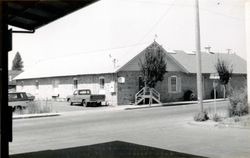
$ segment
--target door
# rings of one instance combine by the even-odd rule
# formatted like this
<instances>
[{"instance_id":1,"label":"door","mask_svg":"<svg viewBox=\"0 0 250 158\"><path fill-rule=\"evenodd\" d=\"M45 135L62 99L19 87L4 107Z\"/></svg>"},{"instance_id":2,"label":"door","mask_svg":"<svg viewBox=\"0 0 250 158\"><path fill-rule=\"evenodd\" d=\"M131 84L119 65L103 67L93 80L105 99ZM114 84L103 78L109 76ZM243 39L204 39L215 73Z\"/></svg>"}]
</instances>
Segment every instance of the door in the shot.
<instances>
[{"instance_id":1,"label":"door","mask_svg":"<svg viewBox=\"0 0 250 158\"><path fill-rule=\"evenodd\" d=\"M78 94L78 93L77 89L76 92L75 90L71 99L72 102L76 102L76 98Z\"/></svg>"},{"instance_id":2,"label":"door","mask_svg":"<svg viewBox=\"0 0 250 158\"><path fill-rule=\"evenodd\" d=\"M142 77L140 75L139 80L139 90L137 91L140 91L144 86L144 82Z\"/></svg>"}]
</instances>

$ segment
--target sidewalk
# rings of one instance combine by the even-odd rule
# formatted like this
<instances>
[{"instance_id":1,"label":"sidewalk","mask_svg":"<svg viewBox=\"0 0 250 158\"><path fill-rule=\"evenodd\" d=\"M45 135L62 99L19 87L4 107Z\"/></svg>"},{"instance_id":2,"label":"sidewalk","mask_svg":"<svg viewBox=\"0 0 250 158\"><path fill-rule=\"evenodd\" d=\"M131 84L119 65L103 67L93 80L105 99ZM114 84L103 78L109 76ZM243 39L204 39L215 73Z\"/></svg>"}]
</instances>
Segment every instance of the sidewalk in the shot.
<instances>
[{"instance_id":1,"label":"sidewalk","mask_svg":"<svg viewBox=\"0 0 250 158\"><path fill-rule=\"evenodd\" d=\"M64 115L69 115L84 114L88 114L102 112L108 112L124 110L130 110L141 109L152 108L168 106L186 105L197 104L197 101L184 101L180 102L174 102L158 104L146 105L128 105L110 106L98 108L89 109L78 111L73 111L57 112L49 113L31 114L17 115L13 116L13 119L20 119L31 118L48 117ZM203 102L205 103L214 102L214 100L204 100ZM216 102L226 101L226 99L217 99Z\"/></svg>"}]
</instances>

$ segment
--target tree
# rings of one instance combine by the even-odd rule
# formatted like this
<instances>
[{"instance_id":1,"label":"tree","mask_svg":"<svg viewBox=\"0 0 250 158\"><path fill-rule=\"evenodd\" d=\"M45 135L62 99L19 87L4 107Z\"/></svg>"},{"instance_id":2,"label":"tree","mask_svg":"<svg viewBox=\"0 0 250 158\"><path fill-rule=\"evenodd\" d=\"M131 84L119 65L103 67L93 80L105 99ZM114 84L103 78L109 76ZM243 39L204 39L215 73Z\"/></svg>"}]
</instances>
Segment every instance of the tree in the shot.
<instances>
[{"instance_id":1,"label":"tree","mask_svg":"<svg viewBox=\"0 0 250 158\"><path fill-rule=\"evenodd\" d=\"M164 79L164 75L166 72L166 68L167 64L166 59L166 55L163 51L158 45L157 47L155 42L152 46L147 48L144 57L144 61L140 60L139 64L142 77L146 87L154 88L157 82L159 81L163 81Z\"/></svg>"},{"instance_id":2,"label":"tree","mask_svg":"<svg viewBox=\"0 0 250 158\"><path fill-rule=\"evenodd\" d=\"M231 65L231 67L229 67L229 64L223 60L219 59L218 60L216 65L216 69L218 74L220 78L219 80L220 82L224 87L224 99L226 95L226 86L228 85L229 81L232 76L233 69Z\"/></svg>"},{"instance_id":3,"label":"tree","mask_svg":"<svg viewBox=\"0 0 250 158\"><path fill-rule=\"evenodd\" d=\"M23 68L23 62L21 56L19 52L17 52L12 62L12 70L16 70L21 71Z\"/></svg>"}]
</instances>

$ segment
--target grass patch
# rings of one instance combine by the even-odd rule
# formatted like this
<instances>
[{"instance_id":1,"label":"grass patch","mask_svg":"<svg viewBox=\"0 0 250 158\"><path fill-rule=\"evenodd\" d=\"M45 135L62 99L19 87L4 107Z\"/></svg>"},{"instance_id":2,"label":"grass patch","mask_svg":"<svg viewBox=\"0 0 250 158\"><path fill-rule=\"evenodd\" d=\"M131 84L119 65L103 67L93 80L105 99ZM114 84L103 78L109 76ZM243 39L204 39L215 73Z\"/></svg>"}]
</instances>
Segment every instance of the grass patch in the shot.
<instances>
[{"instance_id":1,"label":"grass patch","mask_svg":"<svg viewBox=\"0 0 250 158\"><path fill-rule=\"evenodd\" d=\"M234 127L241 127L250 128L250 115L248 114L249 115L241 116L242 117L236 116L232 117L222 120L221 124L224 125L226 125Z\"/></svg>"},{"instance_id":2,"label":"grass patch","mask_svg":"<svg viewBox=\"0 0 250 158\"><path fill-rule=\"evenodd\" d=\"M51 113L53 109L52 106L52 102L48 101L33 101L29 102L27 106L25 108L21 109L16 109L13 114L15 115L28 114L32 114L47 113Z\"/></svg>"},{"instance_id":3,"label":"grass patch","mask_svg":"<svg viewBox=\"0 0 250 158\"><path fill-rule=\"evenodd\" d=\"M216 113L212 116L212 120L216 122L218 122L222 121L223 118L218 114Z\"/></svg>"},{"instance_id":4,"label":"grass patch","mask_svg":"<svg viewBox=\"0 0 250 158\"><path fill-rule=\"evenodd\" d=\"M199 122L206 121L209 119L207 111L203 111L205 112L200 112L196 114L195 113L194 120Z\"/></svg>"}]
</instances>

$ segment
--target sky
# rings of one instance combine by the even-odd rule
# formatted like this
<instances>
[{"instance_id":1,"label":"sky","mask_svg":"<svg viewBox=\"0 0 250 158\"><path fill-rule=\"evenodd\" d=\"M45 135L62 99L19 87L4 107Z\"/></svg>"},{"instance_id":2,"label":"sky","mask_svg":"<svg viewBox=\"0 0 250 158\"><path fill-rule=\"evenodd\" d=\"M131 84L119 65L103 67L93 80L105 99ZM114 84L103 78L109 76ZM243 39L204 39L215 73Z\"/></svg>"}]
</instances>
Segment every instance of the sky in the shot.
<instances>
[{"instance_id":1,"label":"sky","mask_svg":"<svg viewBox=\"0 0 250 158\"><path fill-rule=\"evenodd\" d=\"M195 39L194 0L102 0L66 16L38 29L34 34L13 34L13 49L9 54L9 68L10 70L13 58L16 52L20 53L24 63L24 70L29 68L42 61L75 55L85 53L91 53L116 49L124 48L143 43L148 43L155 40L162 45L168 50L183 50L190 51L195 50ZM246 59L244 5L245 0L200 0L200 18L201 40L201 51L206 46L211 46L211 51L217 52L226 53L226 49L230 49L235 53Z\"/></svg>"}]
</instances>

